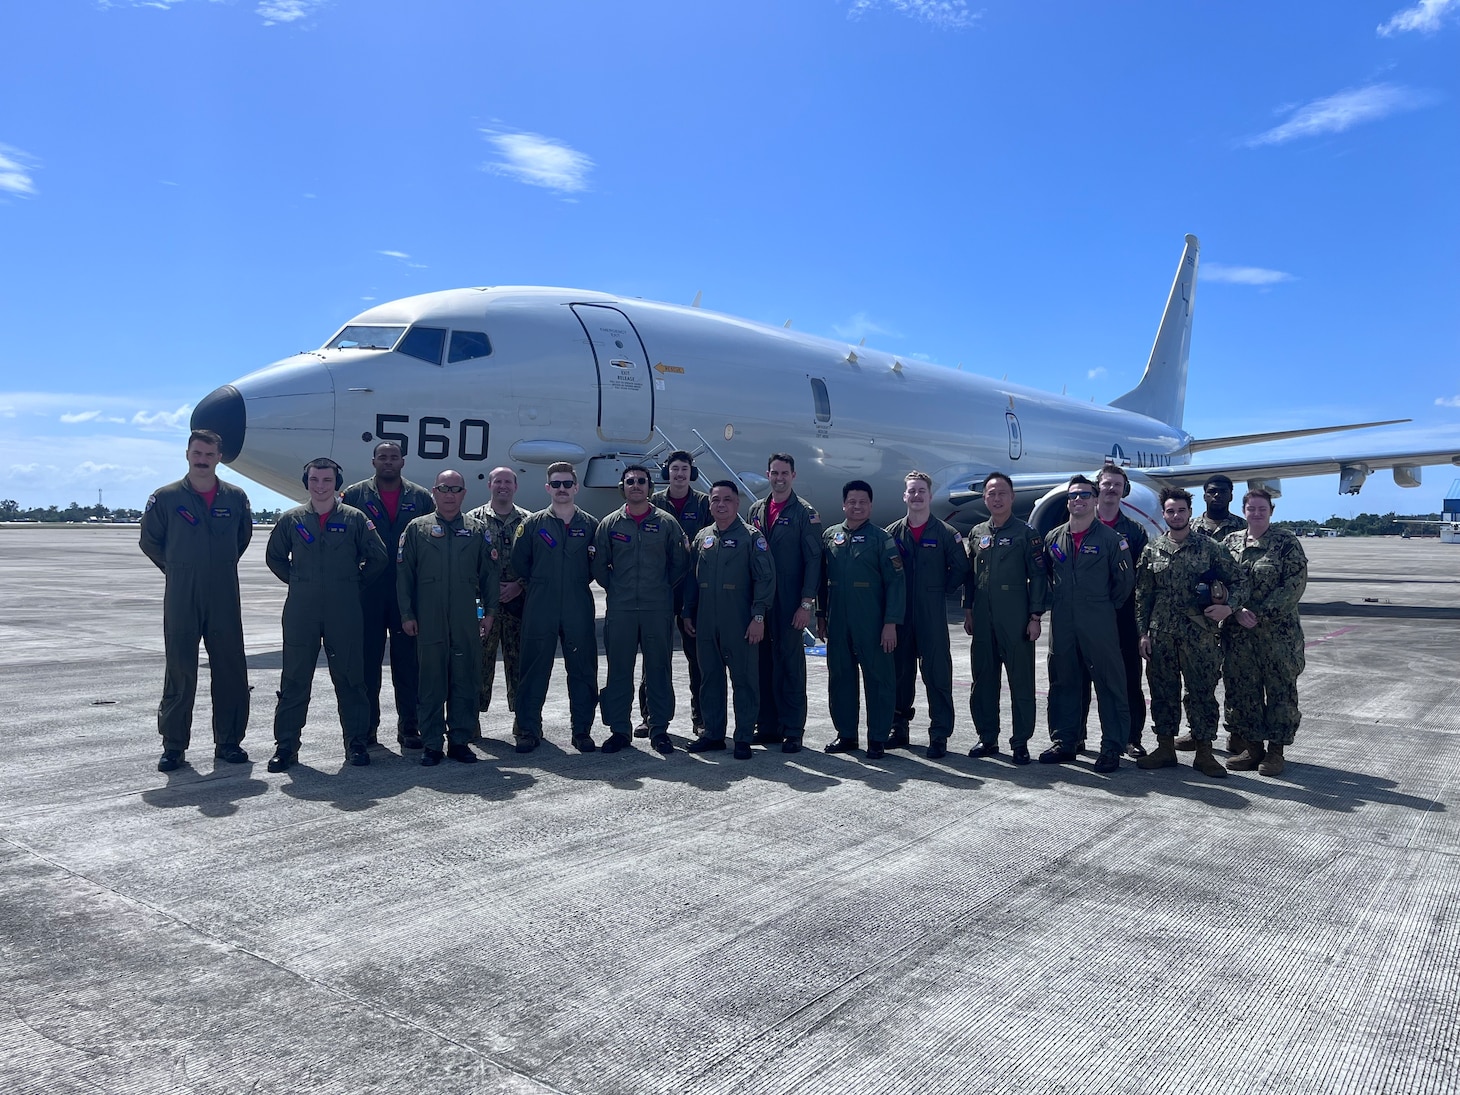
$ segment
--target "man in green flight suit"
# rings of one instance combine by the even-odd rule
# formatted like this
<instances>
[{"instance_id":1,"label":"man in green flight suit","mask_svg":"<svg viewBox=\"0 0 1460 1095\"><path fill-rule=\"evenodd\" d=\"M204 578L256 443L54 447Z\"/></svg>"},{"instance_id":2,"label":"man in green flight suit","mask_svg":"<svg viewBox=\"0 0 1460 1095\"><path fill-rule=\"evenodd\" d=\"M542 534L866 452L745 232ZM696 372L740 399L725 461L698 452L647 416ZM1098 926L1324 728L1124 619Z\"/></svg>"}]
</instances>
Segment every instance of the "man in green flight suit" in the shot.
<instances>
[{"instance_id":1,"label":"man in green flight suit","mask_svg":"<svg viewBox=\"0 0 1460 1095\"><path fill-rule=\"evenodd\" d=\"M499 603L500 555L489 525L462 513L466 484L460 472L449 470L439 473L433 486L436 513L416 518L402 531L397 554L397 592L404 629L417 640L420 689L418 719L423 747L421 765L436 766L446 757L462 763L475 763L478 759L468 743L479 734L478 694L481 669L481 636L491 628ZM479 600L485 616L476 616Z\"/></svg>"},{"instance_id":2,"label":"man in green flight suit","mask_svg":"<svg viewBox=\"0 0 1460 1095\"><path fill-rule=\"evenodd\" d=\"M982 482L982 498L991 518L973 527L966 541L971 565L964 596L964 631L973 638L971 656L973 681L969 702L979 743L968 754L972 757L992 757L999 753L1001 666L1009 681L1013 726L1010 740L1014 764L1030 764L1029 744L1035 725L1035 645L1042 632L1042 616L1049 608L1049 582L1042 538L1029 524L1013 517L1014 490L1010 477L998 471L989 473Z\"/></svg>"},{"instance_id":3,"label":"man in green flight suit","mask_svg":"<svg viewBox=\"0 0 1460 1095\"><path fill-rule=\"evenodd\" d=\"M242 764L250 759L241 746L249 716L249 691L241 618L238 564L252 537L252 515L247 494L216 476L222 443L219 435L210 430L192 430L185 450L189 471L183 479L163 487L149 497L140 526L140 549L165 575L163 603L165 658L164 690L157 717L163 749L156 768L164 773L180 768L189 744L198 677L198 646L201 641L208 653L212 696L212 724L216 759Z\"/></svg>"},{"instance_id":4,"label":"man in green flight suit","mask_svg":"<svg viewBox=\"0 0 1460 1095\"><path fill-rule=\"evenodd\" d=\"M374 447L372 460L375 476L346 487L341 501L367 514L387 549L387 567L373 582L361 588L365 683L370 709L369 745L377 745L381 711L382 666L388 635L392 686L397 718L397 742L405 749L421 748L417 719L418 673L415 640L403 631L396 588L396 546L404 527L417 517L433 512L434 504L431 491L402 477L404 459L398 442L382 441Z\"/></svg>"},{"instance_id":5,"label":"man in green flight suit","mask_svg":"<svg viewBox=\"0 0 1460 1095\"><path fill-rule=\"evenodd\" d=\"M1220 716L1215 695L1221 664L1219 624L1244 602L1246 582L1226 548L1212 538L1193 532L1191 494L1184 489L1166 486L1159 495L1167 529L1145 547L1137 569L1136 608L1141 656L1146 659L1157 748L1136 762L1141 769L1153 769L1177 765L1176 736L1180 721L1184 678L1186 719L1195 744L1194 768L1211 777L1226 778L1227 770L1212 753ZM1219 596L1217 582L1226 585L1225 599Z\"/></svg>"},{"instance_id":6,"label":"man in green flight suit","mask_svg":"<svg viewBox=\"0 0 1460 1095\"><path fill-rule=\"evenodd\" d=\"M771 487L769 498L755 502L750 511L750 522L766 538L776 573L776 595L769 610L765 638L759 648L760 708L755 742L765 744L781 743L783 753L800 752L807 716L805 643L802 638L814 615L822 565L821 522L816 510L794 492L795 462L791 453L773 453L768 459L767 474Z\"/></svg>"},{"instance_id":7,"label":"man in green flight suit","mask_svg":"<svg viewBox=\"0 0 1460 1095\"><path fill-rule=\"evenodd\" d=\"M600 748L607 754L631 745L635 655L642 653L652 747L663 755L674 751L667 729L675 711L671 672L672 634L675 592L688 567L688 546L683 531L670 512L650 504L651 477L647 466L630 463L621 474L620 489L626 504L599 521L594 540L593 577L607 593L604 633L609 676L600 698L603 717L611 732Z\"/></svg>"},{"instance_id":8,"label":"man in green flight suit","mask_svg":"<svg viewBox=\"0 0 1460 1095\"><path fill-rule=\"evenodd\" d=\"M892 655L897 645L897 626L906 616L906 588L901 557L890 535L870 522L873 497L871 485L862 480L851 480L842 487L845 521L823 532L823 568L818 614L818 635L826 640L830 713L838 736L823 748L828 753L853 752L858 746L860 671L865 677L868 742L866 756L872 760L883 758L890 733L895 702L896 677Z\"/></svg>"},{"instance_id":9,"label":"man in green flight suit","mask_svg":"<svg viewBox=\"0 0 1460 1095\"><path fill-rule=\"evenodd\" d=\"M598 699L597 676L597 641L594 628L595 606L590 584L597 520L574 504L580 486L572 463L555 461L547 470L547 489L551 504L519 524L511 552L511 567L526 584L518 701L514 731L517 753L532 752L542 737L542 712L556 651L561 640L568 687L572 743L581 752L595 751L591 730Z\"/></svg>"},{"instance_id":10,"label":"man in green flight suit","mask_svg":"<svg viewBox=\"0 0 1460 1095\"><path fill-rule=\"evenodd\" d=\"M903 562L906 585L906 614L899 626L894 658L896 691L892 732L887 748L908 748L919 663L930 716L928 758L943 758L954 724L952 661L947 616L947 597L961 588L970 565L961 535L950 525L931 515L932 479L924 472L912 471L905 478L906 516L887 527Z\"/></svg>"},{"instance_id":11,"label":"man in green flight suit","mask_svg":"<svg viewBox=\"0 0 1460 1095\"><path fill-rule=\"evenodd\" d=\"M766 614L775 592L775 573L766 538L739 518L739 487L731 480L721 480L711 485L710 502L713 524L700 532L691 546L690 573L685 583L683 614L686 630L697 640L701 670L701 693L705 723L704 733L686 747L690 753L724 749L728 718L725 676L727 667L735 697L734 758L750 760L755 722L760 709L757 646L764 639Z\"/></svg>"},{"instance_id":12,"label":"man in green flight suit","mask_svg":"<svg viewBox=\"0 0 1460 1095\"><path fill-rule=\"evenodd\" d=\"M308 503L283 512L276 522L266 548L266 565L289 588L282 613L283 663L273 726L276 749L267 766L269 772L283 772L297 763L303 726L306 722L316 664L323 643L336 695L347 760L354 766L368 765L369 705L365 689L361 592L386 568L386 550L372 521L361 511L336 501L343 484L342 468L330 458L317 458L305 466L302 479L309 493Z\"/></svg>"}]
</instances>

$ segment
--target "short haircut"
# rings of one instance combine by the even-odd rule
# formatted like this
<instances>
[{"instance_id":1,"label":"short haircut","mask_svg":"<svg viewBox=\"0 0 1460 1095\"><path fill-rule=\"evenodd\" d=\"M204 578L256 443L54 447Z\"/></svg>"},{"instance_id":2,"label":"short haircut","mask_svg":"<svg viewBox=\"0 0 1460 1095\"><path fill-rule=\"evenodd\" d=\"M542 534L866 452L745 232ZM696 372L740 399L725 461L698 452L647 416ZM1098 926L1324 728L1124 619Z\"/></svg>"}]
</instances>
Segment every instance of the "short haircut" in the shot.
<instances>
[{"instance_id":1,"label":"short haircut","mask_svg":"<svg viewBox=\"0 0 1460 1095\"><path fill-rule=\"evenodd\" d=\"M1268 502L1270 511L1275 508L1274 496L1271 491L1266 488L1260 487L1256 487L1248 490L1243 496L1242 503L1244 507L1249 499L1256 497L1263 498Z\"/></svg>"},{"instance_id":2,"label":"short haircut","mask_svg":"<svg viewBox=\"0 0 1460 1095\"><path fill-rule=\"evenodd\" d=\"M684 450L675 450L668 455L664 462L664 466L666 471L670 465L676 462L684 462L694 469L694 458L690 453Z\"/></svg>"},{"instance_id":3,"label":"short haircut","mask_svg":"<svg viewBox=\"0 0 1460 1095\"><path fill-rule=\"evenodd\" d=\"M850 492L854 491L864 491L868 496L870 502L873 498L873 490L870 484L864 480L856 479L846 482L842 489L842 497L844 502L846 501Z\"/></svg>"},{"instance_id":4,"label":"short haircut","mask_svg":"<svg viewBox=\"0 0 1460 1095\"><path fill-rule=\"evenodd\" d=\"M794 457L787 453L777 452L770 455L767 461L767 470L769 470L771 464L777 461L783 462L787 464L791 471L795 472L795 462Z\"/></svg>"},{"instance_id":5,"label":"short haircut","mask_svg":"<svg viewBox=\"0 0 1460 1095\"><path fill-rule=\"evenodd\" d=\"M222 449L222 438L217 432L206 429L192 429L188 439L188 448L195 441L201 441L214 447L221 453Z\"/></svg>"},{"instance_id":6,"label":"short haircut","mask_svg":"<svg viewBox=\"0 0 1460 1095\"><path fill-rule=\"evenodd\" d=\"M1193 505L1193 497L1190 492L1182 488L1173 486L1166 486L1159 493L1159 502L1163 509L1167 502L1173 500L1183 501L1190 511Z\"/></svg>"},{"instance_id":7,"label":"short haircut","mask_svg":"<svg viewBox=\"0 0 1460 1095\"><path fill-rule=\"evenodd\" d=\"M1082 474L1074 474L1068 481L1067 488L1079 485L1086 486L1092 488L1092 493L1098 485Z\"/></svg>"},{"instance_id":8,"label":"short haircut","mask_svg":"<svg viewBox=\"0 0 1460 1095\"><path fill-rule=\"evenodd\" d=\"M641 464L630 464L623 469L620 478L620 486L631 472L639 472L643 474L645 478L649 479L652 485L653 479L653 475L649 468Z\"/></svg>"},{"instance_id":9,"label":"short haircut","mask_svg":"<svg viewBox=\"0 0 1460 1095\"><path fill-rule=\"evenodd\" d=\"M572 477L575 484L578 482L575 469L572 463L564 461L559 461L550 464L547 470L547 477L550 481L556 474L566 474Z\"/></svg>"},{"instance_id":10,"label":"short haircut","mask_svg":"<svg viewBox=\"0 0 1460 1095\"><path fill-rule=\"evenodd\" d=\"M916 480L923 482L931 493L932 487L932 479L927 473L917 470L913 470L906 474L904 478L905 482Z\"/></svg>"},{"instance_id":11,"label":"short haircut","mask_svg":"<svg viewBox=\"0 0 1460 1095\"><path fill-rule=\"evenodd\" d=\"M489 475L489 480L494 477L500 472L504 472L510 475L514 484L518 483L518 478L514 469L504 465L493 469Z\"/></svg>"},{"instance_id":12,"label":"short haircut","mask_svg":"<svg viewBox=\"0 0 1460 1095\"><path fill-rule=\"evenodd\" d=\"M399 450L402 448L398 442L389 440L377 441L372 451L372 456L377 458L382 447L391 447Z\"/></svg>"},{"instance_id":13,"label":"short haircut","mask_svg":"<svg viewBox=\"0 0 1460 1095\"><path fill-rule=\"evenodd\" d=\"M1011 479L1006 473L999 471L990 471L984 478L981 485L982 489L985 493L990 482L996 479L1002 479L1007 485L1012 493L1015 489Z\"/></svg>"},{"instance_id":14,"label":"short haircut","mask_svg":"<svg viewBox=\"0 0 1460 1095\"><path fill-rule=\"evenodd\" d=\"M1204 481L1203 487L1204 489L1214 484L1225 485L1230 491L1233 487L1233 482L1227 475L1218 473L1210 476Z\"/></svg>"},{"instance_id":15,"label":"short haircut","mask_svg":"<svg viewBox=\"0 0 1460 1095\"><path fill-rule=\"evenodd\" d=\"M738 485L734 481L725 479L715 481L711 485L711 491L717 488L725 488L729 490L738 498L740 493Z\"/></svg>"},{"instance_id":16,"label":"short haircut","mask_svg":"<svg viewBox=\"0 0 1460 1095\"><path fill-rule=\"evenodd\" d=\"M1096 480L1097 484L1101 477L1108 474L1117 475L1124 481L1124 489L1128 490L1130 485L1129 477L1125 470L1120 466L1113 463L1105 463L1096 474Z\"/></svg>"},{"instance_id":17,"label":"short haircut","mask_svg":"<svg viewBox=\"0 0 1460 1095\"><path fill-rule=\"evenodd\" d=\"M342 470L338 464L330 458L326 457L319 457L309 461L305 466L305 473L307 474L309 469L317 469L334 471L338 473Z\"/></svg>"}]
</instances>

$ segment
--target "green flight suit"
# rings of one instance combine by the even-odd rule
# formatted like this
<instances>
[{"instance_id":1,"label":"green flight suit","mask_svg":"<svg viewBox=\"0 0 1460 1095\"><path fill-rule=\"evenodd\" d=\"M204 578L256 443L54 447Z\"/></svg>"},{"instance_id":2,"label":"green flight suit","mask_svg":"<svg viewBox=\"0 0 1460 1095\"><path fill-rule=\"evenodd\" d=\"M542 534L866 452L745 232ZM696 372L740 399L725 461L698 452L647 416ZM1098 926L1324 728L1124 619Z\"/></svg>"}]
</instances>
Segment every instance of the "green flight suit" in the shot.
<instances>
[{"instance_id":1,"label":"green flight suit","mask_svg":"<svg viewBox=\"0 0 1460 1095\"><path fill-rule=\"evenodd\" d=\"M1117 628L1122 661L1124 665L1128 706L1130 713L1130 731L1127 744L1140 744L1145 726L1147 711L1142 683L1144 663L1139 650L1140 633L1137 628L1135 600L1133 591L1117 608ZM1121 511L1110 526L1127 540L1133 566L1137 566L1150 537L1144 527ZM1082 692L1081 741L1087 726L1092 693L1090 678L1085 676Z\"/></svg>"},{"instance_id":2,"label":"green flight suit","mask_svg":"<svg viewBox=\"0 0 1460 1095\"><path fill-rule=\"evenodd\" d=\"M1261 538L1251 539L1247 530L1230 533L1224 543L1247 580L1246 607L1257 616L1257 624L1249 630L1230 617L1223 624L1221 633L1224 658L1224 721L1228 731L1245 739L1286 746L1293 742L1301 719L1296 680L1305 667L1304 637L1298 608L1307 584L1307 559L1300 540L1290 531L1270 526Z\"/></svg>"},{"instance_id":3,"label":"green flight suit","mask_svg":"<svg viewBox=\"0 0 1460 1095\"><path fill-rule=\"evenodd\" d=\"M1049 580L1042 536L1028 524L1015 518L998 527L988 520L972 528L965 542L971 562L962 606L973 611L971 712L977 734L983 744L998 745L1000 722L1001 665L1009 683L1013 726L1010 744L1026 747L1033 734L1035 719L1035 643L1028 639L1028 627L1032 617L1043 615L1049 609Z\"/></svg>"},{"instance_id":4,"label":"green flight suit","mask_svg":"<svg viewBox=\"0 0 1460 1095\"><path fill-rule=\"evenodd\" d=\"M510 559L512 568L527 583L523 613L522 654L514 735L521 741L538 741L542 735L542 713L556 652L561 640L569 697L571 731L574 741L590 738L598 698L597 675L597 640L594 628L595 606L590 585L597 519L578 508L566 525L548 507L529 516L517 528Z\"/></svg>"},{"instance_id":5,"label":"green flight suit","mask_svg":"<svg viewBox=\"0 0 1460 1095\"><path fill-rule=\"evenodd\" d=\"M684 534L691 541L700 530L712 523L708 495L690 488L681 509L670 499L667 488L652 494L651 503L671 513L679 523ZM697 729L703 726L700 698L701 678L696 641L685 633L682 613L684 586L682 581L675 589L674 602L674 619L687 665L690 686L692 723ZM644 722L649 722L649 711L647 682L641 682L638 695L639 714Z\"/></svg>"},{"instance_id":6,"label":"green flight suit","mask_svg":"<svg viewBox=\"0 0 1460 1095\"><path fill-rule=\"evenodd\" d=\"M817 511L792 491L773 524L769 520L769 499L758 500L750 509L750 523L766 537L776 572L776 594L766 621L765 637L760 645L759 664L761 703L758 724L763 737L800 741L804 734L807 715L807 664L802 630L792 626L792 619L803 601L813 601L813 619L822 570L822 527Z\"/></svg>"},{"instance_id":7,"label":"green flight suit","mask_svg":"<svg viewBox=\"0 0 1460 1095\"><path fill-rule=\"evenodd\" d=\"M208 654L212 697L212 726L215 748L238 745L245 736L249 713L249 690L241 617L238 562L251 541L253 521L248 497L240 488L220 480L211 506L184 479L161 488L149 497L140 526L140 549L164 573L163 618L165 658L164 689L157 716L164 751L184 751L189 747L198 676L198 645L201 640Z\"/></svg>"},{"instance_id":8,"label":"green flight suit","mask_svg":"<svg viewBox=\"0 0 1460 1095\"><path fill-rule=\"evenodd\" d=\"M600 699L603 720L612 734L630 737L633 731L634 667L637 653L642 652L644 684L648 691L648 719L652 738L664 736L674 713L671 661L674 608L676 589L683 580L688 566L688 547L684 533L670 511L653 506L638 520L623 506L600 521L595 534L592 568L594 579L607 591L604 632L608 674Z\"/></svg>"},{"instance_id":9,"label":"green flight suit","mask_svg":"<svg viewBox=\"0 0 1460 1095\"><path fill-rule=\"evenodd\" d=\"M902 561L891 535L869 521L852 530L842 522L823 532L823 567L818 615L827 617L826 641L830 713L839 738L846 742L857 742L860 713L860 673L865 675L868 742L885 744L890 735L896 694L896 678L893 655L881 648L881 631L886 624L899 624L906 618L906 588Z\"/></svg>"},{"instance_id":10,"label":"green flight suit","mask_svg":"<svg viewBox=\"0 0 1460 1095\"><path fill-rule=\"evenodd\" d=\"M685 584L683 615L694 622L702 673L702 699L705 724L703 739L725 741L728 721L726 669L734 692L735 727L733 741L749 745L753 737L760 706L759 664L756 652L744 636L755 615L766 616L775 593L776 575L766 539L737 515L722 532L714 524L700 531L690 548L690 575Z\"/></svg>"},{"instance_id":11,"label":"green flight suit","mask_svg":"<svg viewBox=\"0 0 1460 1095\"><path fill-rule=\"evenodd\" d=\"M478 700L478 711L485 712L489 709L494 689L497 654L500 648L506 685L508 710L515 712L517 687L520 677L521 631L526 589L516 597L500 603L491 628L483 643L481 683ZM510 550L515 538L516 529L531 512L515 504L507 516L498 516L488 504L470 511L470 515L487 523L497 546L502 567L501 583L516 581L520 578L510 566Z\"/></svg>"},{"instance_id":12,"label":"green flight suit","mask_svg":"<svg viewBox=\"0 0 1460 1095\"><path fill-rule=\"evenodd\" d=\"M289 587L282 613L283 662L274 722L274 736L278 748L297 752L308 713L315 667L323 643L336 695L345 748L366 743L370 729L370 709L365 689L361 590L386 569L386 549L370 519L358 509L338 502L323 518L307 504L283 512L273 528L266 549L266 562L271 572Z\"/></svg>"},{"instance_id":13,"label":"green flight suit","mask_svg":"<svg viewBox=\"0 0 1460 1095\"><path fill-rule=\"evenodd\" d=\"M1193 740L1215 742L1219 718L1215 692L1222 664L1218 624L1206 617L1198 585L1219 581L1227 585L1227 603L1234 611L1244 604L1246 582L1224 545L1192 530L1179 544L1166 532L1147 544L1137 567L1136 608L1138 634L1151 636L1152 650L1147 665L1154 733L1158 736L1176 736L1180 725L1183 678L1186 687L1184 707Z\"/></svg>"},{"instance_id":14,"label":"green flight suit","mask_svg":"<svg viewBox=\"0 0 1460 1095\"><path fill-rule=\"evenodd\" d=\"M1051 637L1048 660L1049 670L1048 720L1051 739L1062 749L1076 751L1083 731L1082 691L1084 674L1093 681L1100 715L1103 754L1123 752L1128 740L1130 719L1117 626L1117 606L1130 596L1134 585L1134 568L1126 539L1096 519L1077 548L1068 523L1058 526L1046 540L1045 553L1051 584Z\"/></svg>"},{"instance_id":15,"label":"green flight suit","mask_svg":"<svg viewBox=\"0 0 1460 1095\"><path fill-rule=\"evenodd\" d=\"M898 640L894 655L896 686L893 731L905 739L915 712L914 704L919 667L928 702L930 743L947 741L953 732L954 720L952 659L947 613L947 597L960 589L971 566L961 535L952 526L931 515L920 536L914 539L906 517L887 527L902 560L906 585L906 612L898 627Z\"/></svg>"},{"instance_id":16,"label":"green flight suit","mask_svg":"<svg viewBox=\"0 0 1460 1095\"><path fill-rule=\"evenodd\" d=\"M397 593L402 621L416 621L419 676L418 726L424 748L441 752L446 739L453 745L464 745L480 733L477 703L481 665L480 623L477 615L478 599L486 616L495 616L499 599L500 553L489 526L463 513L448 521L437 513L413 519L401 534L397 554Z\"/></svg>"},{"instance_id":17,"label":"green flight suit","mask_svg":"<svg viewBox=\"0 0 1460 1095\"><path fill-rule=\"evenodd\" d=\"M346 487L342 502L364 512L374 524L387 551L387 568L372 582L361 587L365 686L370 710L370 727L372 738L376 735L381 719L380 695L383 681L383 661L388 640L398 734L414 733L417 727L418 673L415 639L402 631L396 585L396 546L402 531L413 519L434 511L432 491L402 478L395 518L391 518L373 477Z\"/></svg>"}]
</instances>

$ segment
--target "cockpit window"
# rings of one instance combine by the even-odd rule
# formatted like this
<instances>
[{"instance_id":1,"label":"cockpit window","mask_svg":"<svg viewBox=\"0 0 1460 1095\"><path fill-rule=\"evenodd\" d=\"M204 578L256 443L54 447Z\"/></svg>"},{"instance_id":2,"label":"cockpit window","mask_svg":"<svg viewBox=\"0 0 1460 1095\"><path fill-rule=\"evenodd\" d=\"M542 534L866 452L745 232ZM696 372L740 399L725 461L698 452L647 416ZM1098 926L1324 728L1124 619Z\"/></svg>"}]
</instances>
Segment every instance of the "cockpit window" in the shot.
<instances>
[{"instance_id":1,"label":"cockpit window","mask_svg":"<svg viewBox=\"0 0 1460 1095\"><path fill-rule=\"evenodd\" d=\"M483 332L460 331L453 330L450 337L448 363L453 363L491 355L491 347L487 337Z\"/></svg>"},{"instance_id":2,"label":"cockpit window","mask_svg":"<svg viewBox=\"0 0 1460 1095\"><path fill-rule=\"evenodd\" d=\"M360 326L348 326L327 344L326 348L387 350L392 348L405 328L400 326Z\"/></svg>"},{"instance_id":3,"label":"cockpit window","mask_svg":"<svg viewBox=\"0 0 1460 1095\"><path fill-rule=\"evenodd\" d=\"M446 331L442 329L416 326L411 328L397 346L397 352L412 356L439 366L441 362L445 341Z\"/></svg>"}]
</instances>

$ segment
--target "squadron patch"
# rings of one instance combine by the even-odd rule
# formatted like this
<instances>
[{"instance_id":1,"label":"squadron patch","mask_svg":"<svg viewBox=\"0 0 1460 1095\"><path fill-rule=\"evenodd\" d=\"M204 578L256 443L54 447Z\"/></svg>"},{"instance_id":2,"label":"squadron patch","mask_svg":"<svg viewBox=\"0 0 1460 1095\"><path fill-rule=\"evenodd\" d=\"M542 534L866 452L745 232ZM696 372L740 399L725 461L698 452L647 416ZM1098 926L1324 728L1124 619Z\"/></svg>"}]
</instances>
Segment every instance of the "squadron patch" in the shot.
<instances>
[{"instance_id":1,"label":"squadron patch","mask_svg":"<svg viewBox=\"0 0 1460 1095\"><path fill-rule=\"evenodd\" d=\"M445 533L442 527L438 524L432 524L430 531L430 536L434 538L444 538Z\"/></svg>"},{"instance_id":2,"label":"squadron patch","mask_svg":"<svg viewBox=\"0 0 1460 1095\"><path fill-rule=\"evenodd\" d=\"M155 505L157 500L156 494L154 493L149 496L146 502L144 512L150 512Z\"/></svg>"},{"instance_id":3,"label":"squadron patch","mask_svg":"<svg viewBox=\"0 0 1460 1095\"><path fill-rule=\"evenodd\" d=\"M768 550L768 545L766 539L762 536L756 538L755 547L756 545L757 550L764 552Z\"/></svg>"},{"instance_id":4,"label":"squadron patch","mask_svg":"<svg viewBox=\"0 0 1460 1095\"><path fill-rule=\"evenodd\" d=\"M837 531L833 537L833 542L837 545L843 545L846 541L846 534L842 531Z\"/></svg>"},{"instance_id":5,"label":"squadron patch","mask_svg":"<svg viewBox=\"0 0 1460 1095\"><path fill-rule=\"evenodd\" d=\"M701 541L701 547L704 549L710 549L714 547L715 542L715 538L713 534L706 534Z\"/></svg>"},{"instance_id":6,"label":"squadron patch","mask_svg":"<svg viewBox=\"0 0 1460 1095\"><path fill-rule=\"evenodd\" d=\"M903 571L903 563L901 557L897 555L893 555L891 560L894 571Z\"/></svg>"},{"instance_id":7,"label":"squadron patch","mask_svg":"<svg viewBox=\"0 0 1460 1095\"><path fill-rule=\"evenodd\" d=\"M986 535L980 538L978 545L979 549L986 550L992 545L992 536Z\"/></svg>"}]
</instances>

